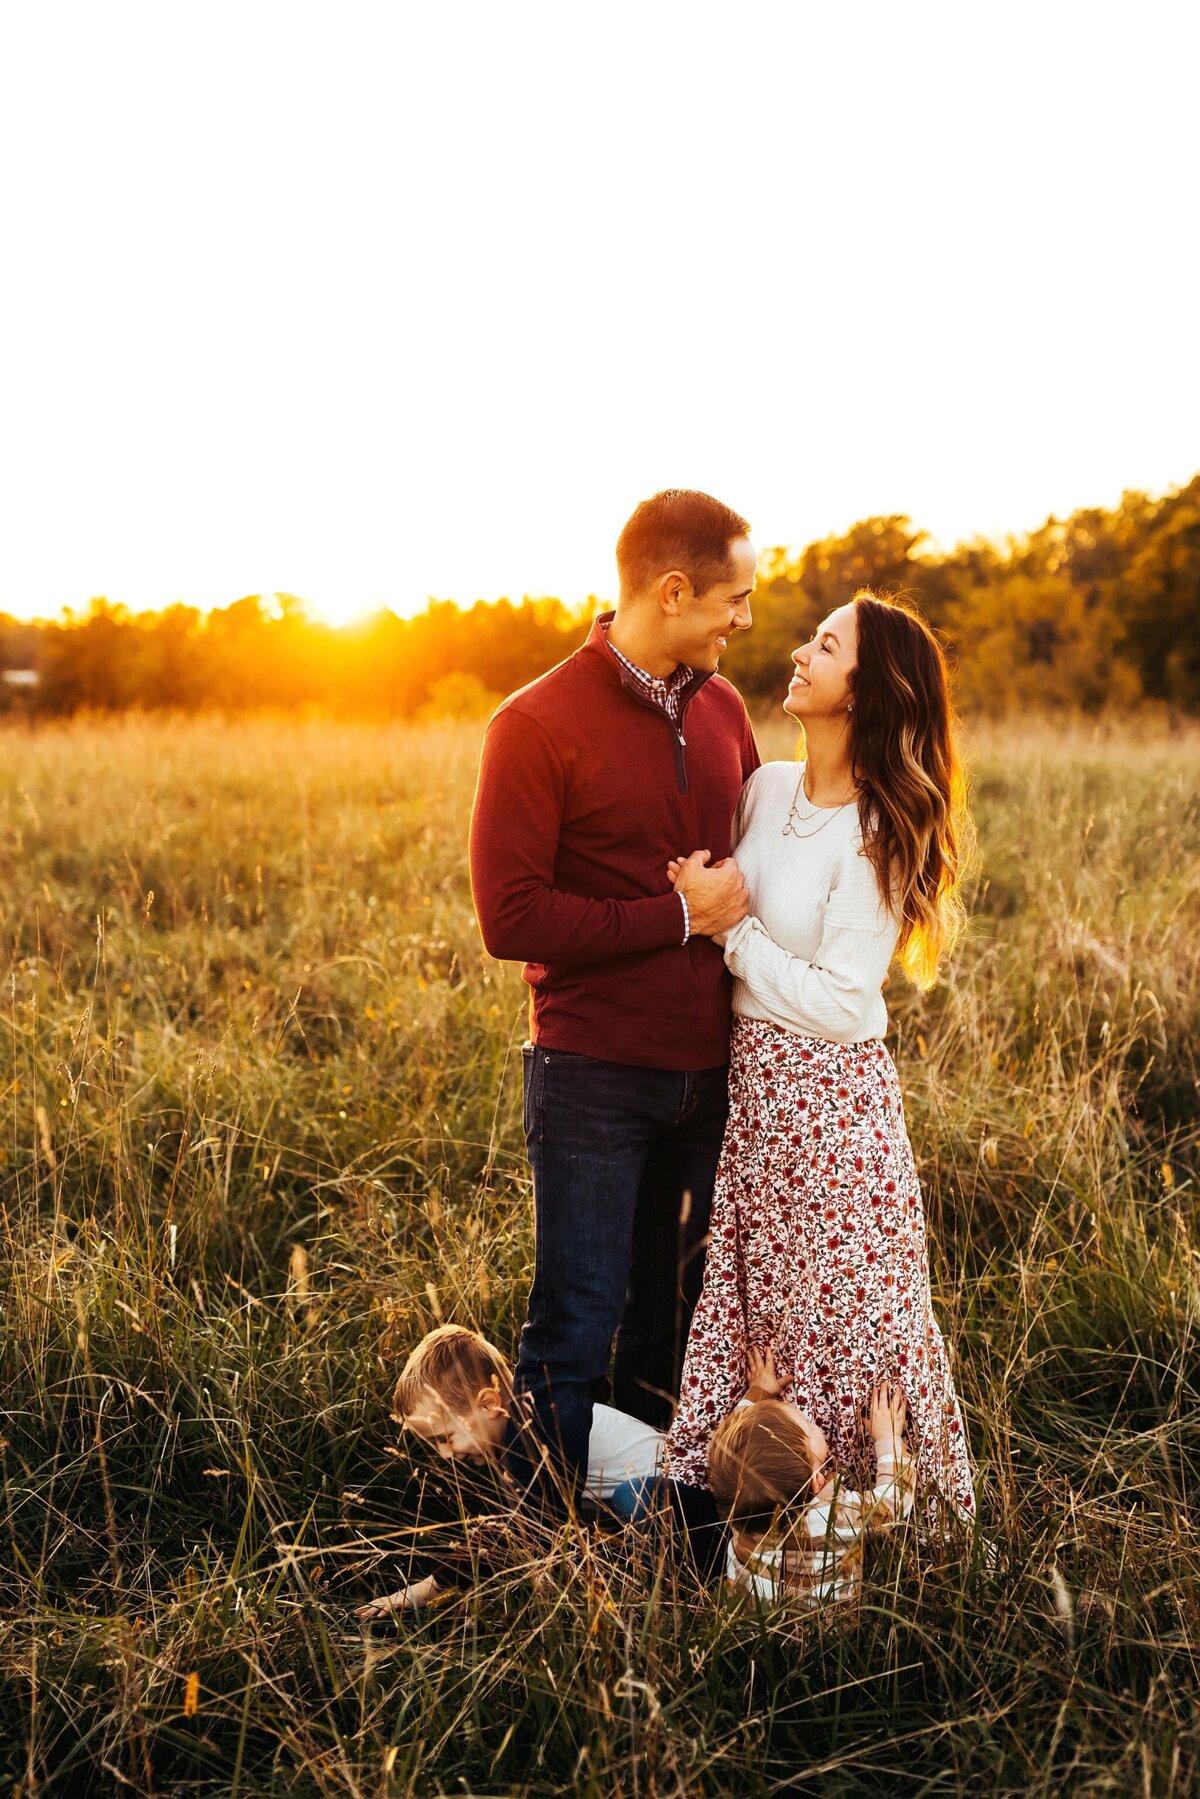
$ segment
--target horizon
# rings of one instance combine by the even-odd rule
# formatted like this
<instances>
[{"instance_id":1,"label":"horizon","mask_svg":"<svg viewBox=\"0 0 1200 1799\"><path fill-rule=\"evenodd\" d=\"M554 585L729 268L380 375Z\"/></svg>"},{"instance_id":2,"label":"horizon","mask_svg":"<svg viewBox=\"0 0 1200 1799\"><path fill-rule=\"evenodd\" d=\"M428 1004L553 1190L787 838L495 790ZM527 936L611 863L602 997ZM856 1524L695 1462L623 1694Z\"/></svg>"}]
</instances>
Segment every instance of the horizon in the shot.
<instances>
[{"instance_id":1,"label":"horizon","mask_svg":"<svg viewBox=\"0 0 1200 1799\"><path fill-rule=\"evenodd\" d=\"M610 594L597 585L578 595L535 591L528 587L507 593L477 594L469 598L447 593L428 593L404 608L386 599L351 613L335 607L329 613L305 595L282 589L257 590L244 589L229 598L210 603L178 597L133 606L114 593L93 593L78 605L65 605L56 613L29 612L0 606L0 617L20 625L52 625L85 618L96 605L134 615L160 615L178 606L197 613L203 619L250 598L269 606L271 602L295 602L307 621L336 629L352 629L386 613L403 620L417 617L435 605L450 605L464 613L480 605L558 602L572 613L581 613L590 603L609 607L616 603L616 581ZM1085 500L1064 513L1050 512L1036 525L992 535L981 532L961 536L948 544L919 521L893 511L857 517L838 529L822 531L802 543L754 543L759 557L777 552L798 557L815 542L841 537L869 517L903 517L919 534L915 560L947 560L964 550L982 543L1009 555L1041 530L1085 511L1114 512L1127 495L1140 494L1156 506L1185 488L1200 475L1200 468L1156 492L1126 483L1115 501L1107 505Z\"/></svg>"}]
</instances>

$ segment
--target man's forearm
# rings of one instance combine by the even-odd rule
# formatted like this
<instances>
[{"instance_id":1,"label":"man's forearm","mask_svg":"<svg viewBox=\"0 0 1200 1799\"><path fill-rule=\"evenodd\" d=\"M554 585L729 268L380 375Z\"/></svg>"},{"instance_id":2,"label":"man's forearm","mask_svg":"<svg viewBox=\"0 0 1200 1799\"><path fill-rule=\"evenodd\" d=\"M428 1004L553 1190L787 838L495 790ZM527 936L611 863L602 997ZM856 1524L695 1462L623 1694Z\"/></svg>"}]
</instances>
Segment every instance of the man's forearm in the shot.
<instances>
[{"instance_id":1,"label":"man's forearm","mask_svg":"<svg viewBox=\"0 0 1200 1799\"><path fill-rule=\"evenodd\" d=\"M683 904L664 882L664 893L635 898L597 897L565 891L554 884L565 806L565 779L557 749L542 726L509 708L495 717L485 739L470 833L470 867L476 913L486 950L498 959L564 965L600 962L681 944L685 937Z\"/></svg>"},{"instance_id":2,"label":"man's forearm","mask_svg":"<svg viewBox=\"0 0 1200 1799\"><path fill-rule=\"evenodd\" d=\"M502 892L476 896L477 915L486 950L498 959L547 964L572 965L601 962L682 944L686 938L685 913L679 897L673 893L631 900L599 899L567 893L533 880L506 883Z\"/></svg>"}]
</instances>

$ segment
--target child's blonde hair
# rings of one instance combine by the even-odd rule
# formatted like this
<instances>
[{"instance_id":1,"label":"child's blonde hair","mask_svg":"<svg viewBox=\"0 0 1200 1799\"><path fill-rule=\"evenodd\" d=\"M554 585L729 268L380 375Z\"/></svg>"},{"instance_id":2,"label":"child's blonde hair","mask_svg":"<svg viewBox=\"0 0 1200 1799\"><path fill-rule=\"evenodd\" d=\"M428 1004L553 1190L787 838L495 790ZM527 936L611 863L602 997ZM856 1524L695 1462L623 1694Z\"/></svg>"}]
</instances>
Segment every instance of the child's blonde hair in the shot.
<instances>
[{"instance_id":1,"label":"child's blonde hair","mask_svg":"<svg viewBox=\"0 0 1200 1799\"><path fill-rule=\"evenodd\" d=\"M427 1333L410 1354L398 1378L393 1399L393 1410L399 1418L406 1419L418 1411L428 1392L432 1392L452 1414L465 1416L477 1405L481 1391L492 1389L506 1409L512 1400L513 1370L501 1352L478 1332L456 1324L444 1324Z\"/></svg>"},{"instance_id":2,"label":"child's blonde hair","mask_svg":"<svg viewBox=\"0 0 1200 1799\"><path fill-rule=\"evenodd\" d=\"M731 1526L740 1560L743 1546L752 1550L767 1536L781 1544L789 1540L813 1497L816 1467L807 1438L792 1408L776 1399L764 1399L736 1409L720 1422L711 1439L708 1454L709 1483L718 1507Z\"/></svg>"}]
</instances>

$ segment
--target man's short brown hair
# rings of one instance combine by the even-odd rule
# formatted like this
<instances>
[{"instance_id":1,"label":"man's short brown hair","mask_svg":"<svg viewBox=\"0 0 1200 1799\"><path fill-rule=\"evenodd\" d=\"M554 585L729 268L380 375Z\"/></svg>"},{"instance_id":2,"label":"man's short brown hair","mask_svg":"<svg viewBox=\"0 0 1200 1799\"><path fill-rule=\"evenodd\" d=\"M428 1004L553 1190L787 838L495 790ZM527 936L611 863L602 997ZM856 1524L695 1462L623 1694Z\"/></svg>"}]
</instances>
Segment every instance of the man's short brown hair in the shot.
<instances>
[{"instance_id":1,"label":"man's short brown hair","mask_svg":"<svg viewBox=\"0 0 1200 1799\"><path fill-rule=\"evenodd\" d=\"M735 539L749 535L749 522L709 494L693 490L664 490L639 504L619 535L616 557L622 592L639 593L648 589L658 577L677 569L688 577L698 597L718 582L732 578L733 569L728 548Z\"/></svg>"},{"instance_id":2,"label":"man's short brown hair","mask_svg":"<svg viewBox=\"0 0 1200 1799\"><path fill-rule=\"evenodd\" d=\"M480 1392L491 1388L506 1408L512 1399L513 1370L501 1352L478 1332L456 1324L444 1324L429 1332L410 1354L397 1381L392 1406L397 1417L406 1419L418 1411L431 1391L452 1415L465 1416L477 1405Z\"/></svg>"}]
</instances>

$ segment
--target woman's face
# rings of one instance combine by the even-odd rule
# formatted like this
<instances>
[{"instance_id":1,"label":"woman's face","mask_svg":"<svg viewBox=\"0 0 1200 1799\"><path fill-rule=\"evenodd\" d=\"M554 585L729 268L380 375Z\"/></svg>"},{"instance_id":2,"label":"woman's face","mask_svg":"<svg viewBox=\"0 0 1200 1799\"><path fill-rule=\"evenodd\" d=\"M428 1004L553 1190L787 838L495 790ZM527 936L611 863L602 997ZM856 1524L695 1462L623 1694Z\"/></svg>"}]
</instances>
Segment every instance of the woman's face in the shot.
<instances>
[{"instance_id":1,"label":"woman's face","mask_svg":"<svg viewBox=\"0 0 1200 1799\"><path fill-rule=\"evenodd\" d=\"M791 652L795 671L782 708L794 718L805 722L844 714L849 698L849 678L857 663L857 619L854 603L848 602L827 616L810 641Z\"/></svg>"}]
</instances>

